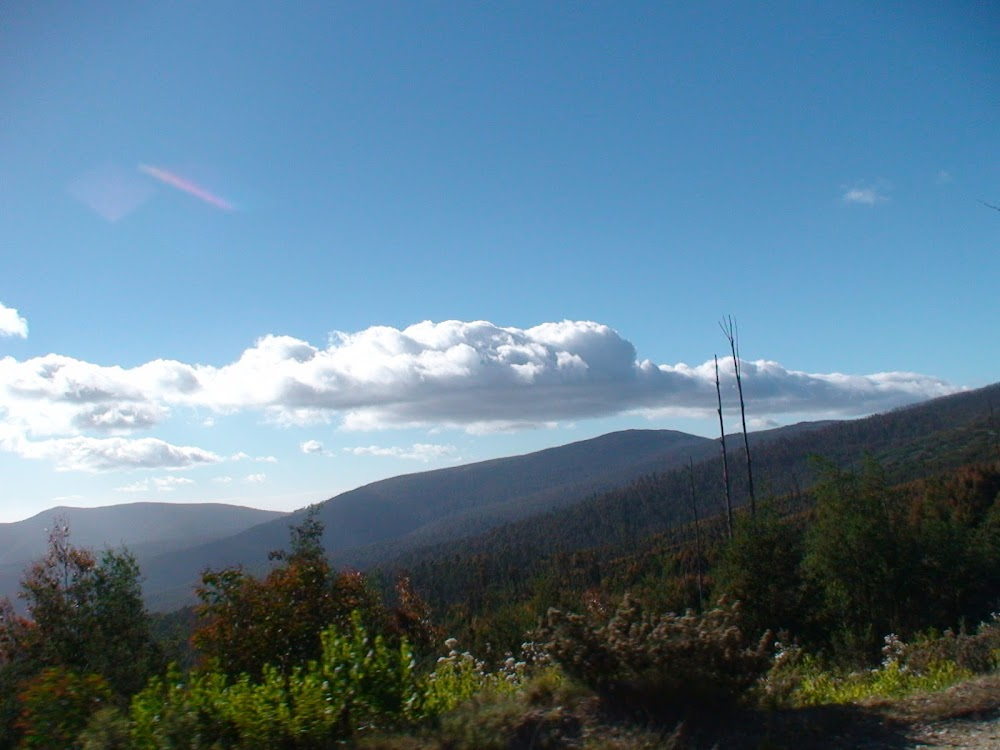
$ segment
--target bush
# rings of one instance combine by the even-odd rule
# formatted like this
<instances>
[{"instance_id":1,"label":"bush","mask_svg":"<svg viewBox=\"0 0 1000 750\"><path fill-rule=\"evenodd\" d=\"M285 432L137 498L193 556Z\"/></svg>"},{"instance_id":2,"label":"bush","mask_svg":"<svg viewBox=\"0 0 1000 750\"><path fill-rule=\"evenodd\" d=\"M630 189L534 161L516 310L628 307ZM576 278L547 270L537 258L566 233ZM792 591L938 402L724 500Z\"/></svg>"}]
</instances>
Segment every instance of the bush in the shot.
<instances>
[{"instance_id":1,"label":"bush","mask_svg":"<svg viewBox=\"0 0 1000 750\"><path fill-rule=\"evenodd\" d=\"M772 708L779 708L854 703L871 698L895 699L917 692L939 691L972 676L972 672L954 661L943 658L934 658L915 668L908 660L912 647L893 634L884 637L883 659L879 667L849 672L833 669L819 659L804 652L796 646L786 647L776 643L778 651L771 669L758 686L757 695L760 704ZM938 656L944 652L932 652Z\"/></svg>"},{"instance_id":2,"label":"bush","mask_svg":"<svg viewBox=\"0 0 1000 750\"><path fill-rule=\"evenodd\" d=\"M115 707L106 707L100 709L92 716L85 729L79 736L78 743L81 750L131 750L130 726L127 716L119 709Z\"/></svg>"},{"instance_id":3,"label":"bush","mask_svg":"<svg viewBox=\"0 0 1000 750\"><path fill-rule=\"evenodd\" d=\"M16 724L21 733L20 748L46 750L53 748L70 748L78 746L76 742L78 736L87 724L92 714L110 703L112 696L111 691L106 681L98 675L79 675L69 670L53 667L44 670L29 682L18 698L22 708Z\"/></svg>"},{"instance_id":4,"label":"bush","mask_svg":"<svg viewBox=\"0 0 1000 750\"><path fill-rule=\"evenodd\" d=\"M949 630L939 636L926 636L906 645L902 657L906 665L913 670L922 671L932 664L948 661L954 663L959 667L974 673L987 673L1000 668L1000 615L994 614L992 621L988 623L982 623L973 634L959 633Z\"/></svg>"},{"instance_id":5,"label":"bush","mask_svg":"<svg viewBox=\"0 0 1000 750\"><path fill-rule=\"evenodd\" d=\"M637 708L656 715L706 709L735 704L767 669L771 661L769 633L755 642L748 640L739 626L739 605L720 602L716 608L701 614L694 613L654 615L645 613L638 601L627 595L607 623L589 621L586 617L550 610L538 634L550 655L568 674L594 690L606 706L614 710Z\"/></svg>"}]
</instances>

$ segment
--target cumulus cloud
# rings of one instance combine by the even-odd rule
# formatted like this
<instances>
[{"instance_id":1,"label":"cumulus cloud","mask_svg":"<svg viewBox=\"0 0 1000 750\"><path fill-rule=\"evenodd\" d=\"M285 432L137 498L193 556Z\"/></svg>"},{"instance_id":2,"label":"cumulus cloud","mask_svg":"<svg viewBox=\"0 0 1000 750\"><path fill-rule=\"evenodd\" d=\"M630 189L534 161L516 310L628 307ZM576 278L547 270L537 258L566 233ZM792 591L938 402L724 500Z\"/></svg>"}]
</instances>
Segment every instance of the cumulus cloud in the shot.
<instances>
[{"instance_id":1,"label":"cumulus cloud","mask_svg":"<svg viewBox=\"0 0 1000 750\"><path fill-rule=\"evenodd\" d=\"M324 450L323 444L319 441L315 440L307 440L299 444L300 451L305 454L313 454L322 453Z\"/></svg>"},{"instance_id":2,"label":"cumulus cloud","mask_svg":"<svg viewBox=\"0 0 1000 750\"><path fill-rule=\"evenodd\" d=\"M449 445L417 443L407 448L399 447L387 447L375 446L344 448L345 452L358 456L367 455L419 461L424 463L441 460L455 461L460 460L455 446Z\"/></svg>"},{"instance_id":3,"label":"cumulus cloud","mask_svg":"<svg viewBox=\"0 0 1000 750\"><path fill-rule=\"evenodd\" d=\"M871 185L856 185L851 187L847 187L842 194L843 201L847 203L872 206L887 201L888 197L884 188Z\"/></svg>"},{"instance_id":4,"label":"cumulus cloud","mask_svg":"<svg viewBox=\"0 0 1000 750\"><path fill-rule=\"evenodd\" d=\"M245 477L245 482L253 484L261 484L265 482L267 477L266 473L253 473L255 474L250 474Z\"/></svg>"},{"instance_id":5,"label":"cumulus cloud","mask_svg":"<svg viewBox=\"0 0 1000 750\"><path fill-rule=\"evenodd\" d=\"M26 319L20 316L17 309L7 307L0 301L0 335L5 337L16 336L22 338L26 338L28 334L28 327Z\"/></svg>"},{"instance_id":6,"label":"cumulus cloud","mask_svg":"<svg viewBox=\"0 0 1000 750\"><path fill-rule=\"evenodd\" d=\"M0 360L0 447L26 456L52 458L59 467L95 471L117 468L180 468L223 460L217 455L199 448L174 446L154 438L125 438L128 433L153 430L180 409L228 414L251 410L280 425L336 421L342 429L367 430L407 427L459 428L472 432L527 428L626 413L709 415L715 410L714 365L658 364L639 358L633 345L609 326L587 321L563 321L522 329L484 322L423 322L404 329L374 327L355 333L335 333L324 347L287 336L265 335L233 362L217 367L159 359L131 368L95 364L55 354L19 361L9 356ZM791 413L853 416L882 411L957 390L940 379L915 373L888 372L863 375L807 373L764 359L743 362L744 388L750 410L763 419ZM721 360L727 397L735 393L731 360ZM267 455L253 460L273 462ZM250 459L245 453L230 458Z\"/></svg>"}]
</instances>

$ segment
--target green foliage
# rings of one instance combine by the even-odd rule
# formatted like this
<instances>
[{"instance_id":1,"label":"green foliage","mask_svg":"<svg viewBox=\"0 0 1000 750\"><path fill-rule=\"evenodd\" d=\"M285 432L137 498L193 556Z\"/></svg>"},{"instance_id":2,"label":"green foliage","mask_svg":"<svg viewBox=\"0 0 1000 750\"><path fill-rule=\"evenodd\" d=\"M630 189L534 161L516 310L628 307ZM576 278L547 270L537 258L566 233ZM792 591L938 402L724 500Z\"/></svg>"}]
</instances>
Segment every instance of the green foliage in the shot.
<instances>
[{"instance_id":1,"label":"green foliage","mask_svg":"<svg viewBox=\"0 0 1000 750\"><path fill-rule=\"evenodd\" d=\"M718 607L698 615L690 610L683 615L668 614L656 615L644 612L638 601L627 596L609 621L604 621L550 610L538 634L545 648L566 673L594 690L609 707L628 710L639 709L659 715L733 704L768 669L770 634L755 641L749 639L741 628L739 607L721 602Z\"/></svg>"},{"instance_id":2,"label":"green foliage","mask_svg":"<svg viewBox=\"0 0 1000 750\"><path fill-rule=\"evenodd\" d=\"M50 536L47 554L28 568L22 580L22 597L28 605L29 618L18 617L9 601L0 601L0 747L14 747L27 724L14 725L25 708L24 701L33 700L34 688L59 687L53 682L33 683L37 679L53 680L52 674L94 676L105 684L117 702L126 702L162 664L160 652L150 634L149 619L142 603L139 568L130 553L107 550L100 557L70 544L67 525L57 523Z\"/></svg>"},{"instance_id":3,"label":"green foliage","mask_svg":"<svg viewBox=\"0 0 1000 750\"><path fill-rule=\"evenodd\" d=\"M133 740L138 750L184 747L210 747L216 742L232 748L323 748L361 732L403 724L425 716L423 681L416 669L412 652L405 640L398 646L391 646L382 636L370 637L362 624L360 613L353 613L350 629L343 634L333 627L322 632L322 658L284 672L272 665L266 665L256 680L245 674L230 683L221 672L198 672L185 681L175 672L164 680L156 680L132 701Z\"/></svg>"},{"instance_id":4,"label":"green foliage","mask_svg":"<svg viewBox=\"0 0 1000 750\"><path fill-rule=\"evenodd\" d=\"M860 474L827 468L824 480L817 486L815 518L807 533L803 568L806 579L818 596L816 619L820 632L846 656L860 663L876 654L881 633L899 633L907 637L929 626L945 627L965 617L983 618L995 592L994 582L1000 575L1000 538L996 489L1000 474L997 470L962 470L947 479L904 488L890 487L880 466L869 461Z\"/></svg>"},{"instance_id":5,"label":"green foliage","mask_svg":"<svg viewBox=\"0 0 1000 750\"><path fill-rule=\"evenodd\" d=\"M131 738L135 750L179 750L183 748L199 750L216 746L229 734L219 704L226 688L225 676L219 672L207 671L184 676L172 666L165 676L152 678L146 688L132 698L130 710Z\"/></svg>"},{"instance_id":6,"label":"green foliage","mask_svg":"<svg viewBox=\"0 0 1000 750\"><path fill-rule=\"evenodd\" d=\"M899 698L913 693L941 690L971 676L971 672L961 668L952 662L940 662L929 665L923 672L912 671L896 662L892 662L880 668L838 676L830 672L820 671L804 675L798 688L793 694L793 704L798 706L855 703L871 698Z\"/></svg>"},{"instance_id":7,"label":"green foliage","mask_svg":"<svg viewBox=\"0 0 1000 750\"><path fill-rule=\"evenodd\" d=\"M128 696L141 689L149 675L161 666L160 653L151 637L148 617L142 599L139 568L131 553L105 550L99 560L87 550L74 547L69 542L69 528L58 523L50 536L48 554L29 568L22 581L22 596L27 602L30 616L34 623L32 653L41 665L68 667L83 674L95 673L105 678L117 696Z\"/></svg>"},{"instance_id":8,"label":"green foliage","mask_svg":"<svg viewBox=\"0 0 1000 750\"><path fill-rule=\"evenodd\" d=\"M460 653L456 649L457 641L450 639L445 643L451 650L447 656L439 658L434 670L426 680L422 702L422 712L427 716L435 716L446 712L484 692L496 695L512 694L523 682L526 670L525 662L517 662L511 657L495 672L488 671L485 664L467 652Z\"/></svg>"},{"instance_id":9,"label":"green foliage","mask_svg":"<svg viewBox=\"0 0 1000 750\"><path fill-rule=\"evenodd\" d=\"M77 737L87 724L92 714L100 708L109 704L112 698L111 690L103 678L95 674L81 675L62 668L49 667L28 682L19 696L21 711L16 724L22 735L18 747L27 750L62 750L79 746L76 742Z\"/></svg>"},{"instance_id":10,"label":"green foliage","mask_svg":"<svg viewBox=\"0 0 1000 750\"><path fill-rule=\"evenodd\" d=\"M830 466L825 467L826 476L815 491L817 502L815 519L808 531L806 556L803 562L806 575L820 593L820 615L832 630L836 627L841 646L861 658L876 652L882 632L900 632L905 609L913 586L911 574L918 560L917 551L904 527L906 507L901 494L888 488L881 468L869 461L861 474L840 471Z\"/></svg>"},{"instance_id":11,"label":"green foliage","mask_svg":"<svg viewBox=\"0 0 1000 750\"><path fill-rule=\"evenodd\" d=\"M98 709L91 717L86 727L76 740L80 750L132 750L130 731L130 726L127 715L120 709L113 706Z\"/></svg>"},{"instance_id":12,"label":"green foliage","mask_svg":"<svg viewBox=\"0 0 1000 750\"><path fill-rule=\"evenodd\" d=\"M762 504L755 517L743 513L738 519L733 536L724 546L719 560L712 570L715 591L730 600L742 602L742 623L751 632L788 630L801 633L806 626L809 608L808 597L800 569L803 553L804 535L800 525L787 518L782 518L771 504Z\"/></svg>"}]
</instances>

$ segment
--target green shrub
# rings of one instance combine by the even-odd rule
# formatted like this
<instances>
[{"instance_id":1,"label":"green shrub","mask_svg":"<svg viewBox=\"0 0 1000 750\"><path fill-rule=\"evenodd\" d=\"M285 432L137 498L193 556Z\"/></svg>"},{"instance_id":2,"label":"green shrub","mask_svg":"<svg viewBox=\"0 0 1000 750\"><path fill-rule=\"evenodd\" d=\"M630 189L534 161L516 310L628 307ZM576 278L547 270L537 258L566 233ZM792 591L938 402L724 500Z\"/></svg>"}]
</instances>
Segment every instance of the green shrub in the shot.
<instances>
[{"instance_id":1,"label":"green shrub","mask_svg":"<svg viewBox=\"0 0 1000 750\"><path fill-rule=\"evenodd\" d=\"M605 705L613 709L640 709L653 714L685 712L734 704L767 669L771 660L769 652L770 633L752 643L739 627L739 607L721 602L717 608L700 614L689 611L683 615L645 613L638 601L627 596L607 623L590 621L587 617L550 610L539 632L547 651L569 676L579 680L597 693Z\"/></svg>"},{"instance_id":2,"label":"green shrub","mask_svg":"<svg viewBox=\"0 0 1000 750\"><path fill-rule=\"evenodd\" d=\"M144 690L133 697L130 709L131 737L135 750L178 750L182 749L200 750L219 746L225 738L234 736L234 731L226 726L223 707L226 688L225 676L217 671L205 671L184 677L172 665L165 677L152 679Z\"/></svg>"},{"instance_id":3,"label":"green shrub","mask_svg":"<svg viewBox=\"0 0 1000 750\"><path fill-rule=\"evenodd\" d=\"M245 675L230 683L221 673L212 671L195 674L186 683L176 673L154 682L132 702L133 741L139 750L213 747L216 743L225 747L275 749L326 747L361 732L404 724L424 715L423 681L415 670L413 656L405 640L397 647L390 647L381 636L370 638L362 625L360 614L354 613L350 630L344 634L330 628L322 633L322 658L285 673L276 666L265 665L258 680Z\"/></svg>"},{"instance_id":4,"label":"green shrub","mask_svg":"<svg viewBox=\"0 0 1000 750\"><path fill-rule=\"evenodd\" d=\"M438 659L434 670L425 680L420 715L431 717L449 711L483 691L488 691L496 695L507 695L517 690L524 680L526 667L525 662L518 662L512 657L507 659L496 672L489 672L484 663L467 652L461 653L456 650L457 643L456 639L447 639L446 646L450 648L449 654Z\"/></svg>"}]
</instances>

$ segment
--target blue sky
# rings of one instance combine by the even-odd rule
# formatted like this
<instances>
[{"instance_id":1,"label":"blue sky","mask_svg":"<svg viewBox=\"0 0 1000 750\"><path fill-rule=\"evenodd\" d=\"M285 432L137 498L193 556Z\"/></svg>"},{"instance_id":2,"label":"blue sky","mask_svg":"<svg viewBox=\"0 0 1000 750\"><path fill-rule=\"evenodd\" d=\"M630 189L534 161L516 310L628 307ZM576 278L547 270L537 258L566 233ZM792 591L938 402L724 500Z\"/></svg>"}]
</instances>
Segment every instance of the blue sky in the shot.
<instances>
[{"instance_id":1,"label":"blue sky","mask_svg":"<svg viewBox=\"0 0 1000 750\"><path fill-rule=\"evenodd\" d=\"M311 3L211 2L70 4L7 2L0 27L0 262L0 521L17 520L57 504L92 506L140 500L221 501L291 510L381 477L528 451L629 427L678 429L715 434L711 356L727 351L717 321L729 313L739 321L749 411L754 427L870 413L998 379L996 288L1000 272L1000 215L978 201L1000 205L1000 11L983 3ZM732 405L731 362L722 360L727 402Z\"/></svg>"}]
</instances>

